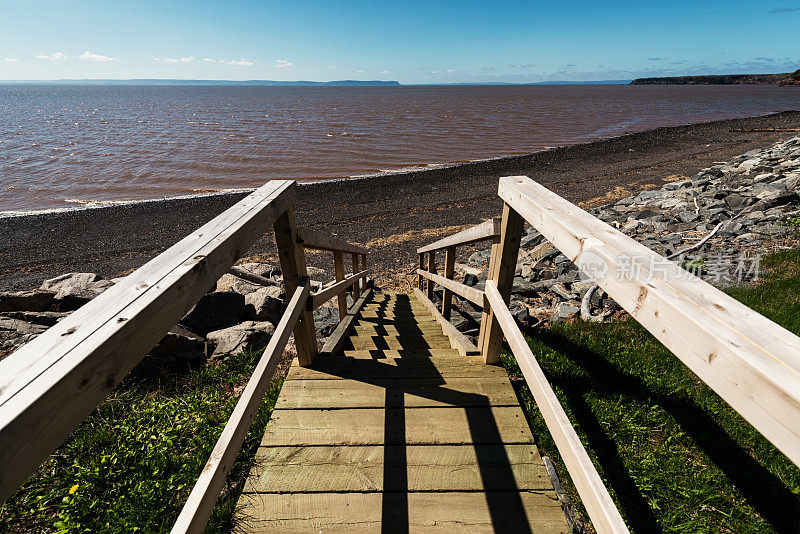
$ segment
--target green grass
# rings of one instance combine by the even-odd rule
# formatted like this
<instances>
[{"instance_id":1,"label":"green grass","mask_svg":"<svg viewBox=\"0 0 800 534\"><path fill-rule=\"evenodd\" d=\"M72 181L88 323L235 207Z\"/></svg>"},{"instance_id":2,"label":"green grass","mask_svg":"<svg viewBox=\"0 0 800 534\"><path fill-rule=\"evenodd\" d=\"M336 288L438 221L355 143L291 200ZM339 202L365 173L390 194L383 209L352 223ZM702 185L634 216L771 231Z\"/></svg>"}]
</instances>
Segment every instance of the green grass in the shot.
<instances>
[{"instance_id":1,"label":"green grass","mask_svg":"<svg viewBox=\"0 0 800 534\"><path fill-rule=\"evenodd\" d=\"M0 510L0 532L147 532L166 532L171 528L237 401L241 387L245 384L261 354L245 353L217 365L188 369L138 369L84 422L41 468ZM229 531L233 525L235 508L243 477L259 443L281 385L280 381L272 386L260 409L230 476L229 485L214 510L208 532Z\"/></svg>"},{"instance_id":2,"label":"green grass","mask_svg":"<svg viewBox=\"0 0 800 534\"><path fill-rule=\"evenodd\" d=\"M529 343L632 532L660 532L800 532L800 470L745 421L633 319L606 324L579 323L558 325L547 331L530 332ZM757 285L732 289L730 295L793 332L800 333L800 250L781 252L764 258L762 278ZM518 393L543 455L550 455L574 500L578 498L541 416L524 381L515 381ZM513 358L505 351L503 361L510 373L522 376Z\"/></svg>"}]
</instances>

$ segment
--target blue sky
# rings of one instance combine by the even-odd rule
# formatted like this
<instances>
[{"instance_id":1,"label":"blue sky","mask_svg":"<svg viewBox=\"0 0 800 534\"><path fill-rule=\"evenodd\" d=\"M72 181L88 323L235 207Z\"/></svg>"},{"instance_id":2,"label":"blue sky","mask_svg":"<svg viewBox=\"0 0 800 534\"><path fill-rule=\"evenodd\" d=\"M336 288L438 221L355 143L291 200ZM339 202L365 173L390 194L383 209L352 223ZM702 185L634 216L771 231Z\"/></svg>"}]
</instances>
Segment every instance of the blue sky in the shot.
<instances>
[{"instance_id":1,"label":"blue sky","mask_svg":"<svg viewBox=\"0 0 800 534\"><path fill-rule=\"evenodd\" d=\"M321 1L299 0L273 1L99 0L2 0L0 24L0 79L121 78L258 79L287 80L379 79L413 83L624 79L642 76L753 72L782 72L800 68L800 0L700 2L528 1Z\"/></svg>"}]
</instances>

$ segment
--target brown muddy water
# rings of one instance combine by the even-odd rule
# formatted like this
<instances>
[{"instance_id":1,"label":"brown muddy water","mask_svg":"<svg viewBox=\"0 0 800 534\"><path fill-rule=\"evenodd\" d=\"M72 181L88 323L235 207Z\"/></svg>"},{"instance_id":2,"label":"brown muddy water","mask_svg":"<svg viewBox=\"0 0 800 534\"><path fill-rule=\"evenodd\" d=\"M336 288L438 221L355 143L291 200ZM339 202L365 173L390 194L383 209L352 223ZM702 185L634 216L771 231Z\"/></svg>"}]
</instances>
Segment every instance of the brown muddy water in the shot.
<instances>
[{"instance_id":1,"label":"brown muddy water","mask_svg":"<svg viewBox=\"0 0 800 534\"><path fill-rule=\"evenodd\" d=\"M0 85L0 212L14 212L189 195L256 187L271 179L329 179L529 153L549 147L569 145L657 127L755 115L800 108L800 87L754 86L637 86L613 85L552 86L264 87L240 86L78 86ZM403 179L389 175L375 179Z\"/></svg>"}]
</instances>

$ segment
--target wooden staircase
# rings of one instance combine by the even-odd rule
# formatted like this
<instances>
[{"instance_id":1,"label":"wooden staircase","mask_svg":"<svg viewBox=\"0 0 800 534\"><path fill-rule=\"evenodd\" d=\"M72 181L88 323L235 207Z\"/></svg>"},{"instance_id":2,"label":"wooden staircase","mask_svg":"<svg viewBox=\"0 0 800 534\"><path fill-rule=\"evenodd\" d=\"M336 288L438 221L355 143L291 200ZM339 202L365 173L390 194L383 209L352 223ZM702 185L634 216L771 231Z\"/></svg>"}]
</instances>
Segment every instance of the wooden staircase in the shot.
<instances>
[{"instance_id":1,"label":"wooden staircase","mask_svg":"<svg viewBox=\"0 0 800 534\"><path fill-rule=\"evenodd\" d=\"M429 310L414 295L385 293L375 296L359 313L341 354L319 358L311 369L292 364L241 498L243 529L252 532L400 532L437 530L447 532L567 532L567 524L504 368L484 364L479 356L459 356Z\"/></svg>"}]
</instances>

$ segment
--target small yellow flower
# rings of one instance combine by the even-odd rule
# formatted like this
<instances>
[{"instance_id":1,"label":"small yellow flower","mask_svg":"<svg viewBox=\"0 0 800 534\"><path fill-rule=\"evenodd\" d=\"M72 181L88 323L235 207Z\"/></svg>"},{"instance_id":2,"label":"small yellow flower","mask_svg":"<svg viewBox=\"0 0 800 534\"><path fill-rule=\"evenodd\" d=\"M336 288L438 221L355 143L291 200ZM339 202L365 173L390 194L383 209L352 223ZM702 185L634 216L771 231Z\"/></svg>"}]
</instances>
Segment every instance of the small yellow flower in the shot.
<instances>
[{"instance_id":1,"label":"small yellow flower","mask_svg":"<svg viewBox=\"0 0 800 534\"><path fill-rule=\"evenodd\" d=\"M70 488L69 493L71 495L75 493L79 488L79 484L76 484Z\"/></svg>"}]
</instances>

